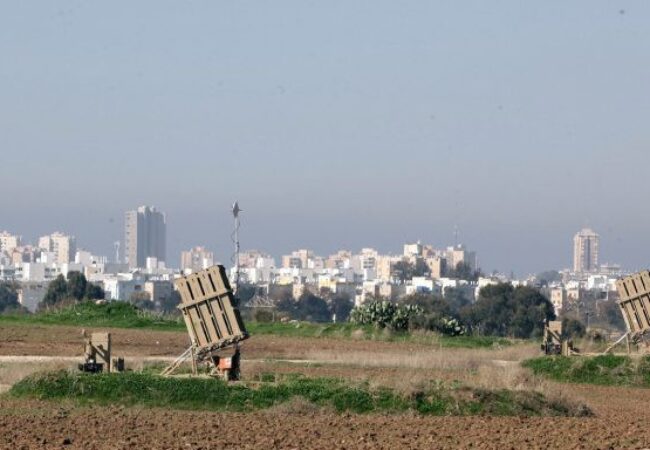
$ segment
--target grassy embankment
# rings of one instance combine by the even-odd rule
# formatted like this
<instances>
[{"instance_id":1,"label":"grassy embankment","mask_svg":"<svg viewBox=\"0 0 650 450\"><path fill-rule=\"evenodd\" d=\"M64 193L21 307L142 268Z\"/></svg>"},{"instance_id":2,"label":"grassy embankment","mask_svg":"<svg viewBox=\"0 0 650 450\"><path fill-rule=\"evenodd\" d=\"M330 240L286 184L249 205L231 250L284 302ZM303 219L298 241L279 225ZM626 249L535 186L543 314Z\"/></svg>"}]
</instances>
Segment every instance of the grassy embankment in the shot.
<instances>
[{"instance_id":1,"label":"grassy embankment","mask_svg":"<svg viewBox=\"0 0 650 450\"><path fill-rule=\"evenodd\" d=\"M413 411L427 415L577 416L591 414L587 408L560 400L549 401L539 392L453 388L434 383L426 390L410 395L402 395L388 388L370 388L367 383L353 384L338 378L309 378L299 375L262 374L259 382L248 385L240 384L227 384L221 380L201 378L167 378L144 373L105 374L95 375L59 371L32 375L15 384L10 391L11 396L56 400L68 399L83 403L134 405L183 409L220 411L251 411L298 403L302 407L325 407L341 412L367 413L378 412L390 413Z\"/></svg>"},{"instance_id":2,"label":"grassy embankment","mask_svg":"<svg viewBox=\"0 0 650 450\"><path fill-rule=\"evenodd\" d=\"M75 305L58 308L54 308L33 314L16 314L0 315L0 324L6 324L31 325L35 324L44 325L126 328L139 328L168 331L185 331L185 326L180 317L164 316L141 310L126 302L110 302L98 305L93 302L82 302Z\"/></svg>"},{"instance_id":3,"label":"grassy embankment","mask_svg":"<svg viewBox=\"0 0 650 450\"><path fill-rule=\"evenodd\" d=\"M650 387L650 356L633 359L627 356L605 355L591 357L540 357L524 361L522 365L530 369L537 375L543 376L557 381L575 383L581 383L612 386Z\"/></svg>"},{"instance_id":4,"label":"grassy embankment","mask_svg":"<svg viewBox=\"0 0 650 450\"><path fill-rule=\"evenodd\" d=\"M180 317L165 316L140 310L125 302L112 302L98 305L92 302L83 302L75 305L32 314L0 315L0 324L31 325L35 324L88 327L137 328L164 331L185 331L185 325ZM251 335L274 335L294 337L361 339L402 342L407 342L464 348L487 348L495 346L505 346L511 344L510 340L494 337L459 336L455 337L441 336L435 333L425 333L391 332L370 326L359 326L348 323L334 324L320 324L303 322L291 323L267 323L247 322L246 326Z\"/></svg>"}]
</instances>

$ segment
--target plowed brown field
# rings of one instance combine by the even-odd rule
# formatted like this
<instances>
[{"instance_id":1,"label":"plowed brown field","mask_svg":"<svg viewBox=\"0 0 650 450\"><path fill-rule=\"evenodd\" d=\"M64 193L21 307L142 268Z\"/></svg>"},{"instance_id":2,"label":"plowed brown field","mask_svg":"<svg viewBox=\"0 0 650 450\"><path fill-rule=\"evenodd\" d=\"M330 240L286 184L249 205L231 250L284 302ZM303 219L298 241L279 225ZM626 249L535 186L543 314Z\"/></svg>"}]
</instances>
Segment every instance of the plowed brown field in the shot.
<instances>
[{"instance_id":1,"label":"plowed brown field","mask_svg":"<svg viewBox=\"0 0 650 450\"><path fill-rule=\"evenodd\" d=\"M121 449L126 448L180 449L291 448L299 449L452 448L488 448L492 449L563 448L645 448L650 446L650 390L573 385L569 387L549 384L545 389L555 389L585 402L594 410L595 418L449 417L426 417L415 415L343 415L299 403L279 406L270 410L253 413L221 413L139 408L105 407L0 398L0 448L14 449L27 448ZM523 346L501 350L448 350L381 342L281 338L262 336L247 341L245 349L245 375L250 376L260 371L300 371L309 375L335 375L368 379L405 389L423 379L447 377L473 383L499 385L537 382L515 364L519 359L535 354L535 348ZM0 355L45 355L74 356L80 353L79 329L63 327L2 327L0 331ZM114 330L114 350L134 360L142 356L174 356L182 351L186 342L186 334L132 330ZM312 360L305 364L276 361L281 358ZM0 372L0 384L16 380L1 380L8 372L8 363L0 363L5 372Z\"/></svg>"}]
</instances>

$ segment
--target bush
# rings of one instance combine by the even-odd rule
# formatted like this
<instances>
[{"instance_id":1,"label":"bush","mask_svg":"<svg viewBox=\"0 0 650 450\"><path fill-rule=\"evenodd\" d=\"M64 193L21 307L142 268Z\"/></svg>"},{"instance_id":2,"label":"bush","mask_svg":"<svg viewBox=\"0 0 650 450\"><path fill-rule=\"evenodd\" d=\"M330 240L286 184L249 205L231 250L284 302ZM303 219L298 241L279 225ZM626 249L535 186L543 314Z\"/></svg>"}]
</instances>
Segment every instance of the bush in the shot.
<instances>
[{"instance_id":1,"label":"bush","mask_svg":"<svg viewBox=\"0 0 650 450\"><path fill-rule=\"evenodd\" d=\"M386 301L375 301L356 307L350 312L350 321L355 324L364 325L374 325L380 328L389 328L398 331L403 331L409 329L409 323L412 318L422 314L422 310L419 306L411 305L399 305Z\"/></svg>"},{"instance_id":2,"label":"bush","mask_svg":"<svg viewBox=\"0 0 650 450\"><path fill-rule=\"evenodd\" d=\"M272 310L260 308L254 308L252 314L254 321L264 323L269 323L273 321L274 314Z\"/></svg>"},{"instance_id":3,"label":"bush","mask_svg":"<svg viewBox=\"0 0 650 450\"><path fill-rule=\"evenodd\" d=\"M399 302L406 305L412 305L417 306L420 310L419 314L411 318L410 325L410 329L420 329L432 331L449 336L456 336L466 334L466 328L454 314L452 307L446 299L435 295L417 293L404 298Z\"/></svg>"},{"instance_id":4,"label":"bush","mask_svg":"<svg viewBox=\"0 0 650 450\"><path fill-rule=\"evenodd\" d=\"M586 332L586 328L584 324L580 321L569 317L564 317L562 320L562 337L569 339L578 338L585 336Z\"/></svg>"},{"instance_id":5,"label":"bush","mask_svg":"<svg viewBox=\"0 0 650 450\"><path fill-rule=\"evenodd\" d=\"M603 385L633 386L644 387L650 387L650 357L643 357L638 361L634 361L630 357L613 355L600 355L593 357L564 357L560 356L554 357L545 356L524 361L523 366L532 369L535 374L545 376L557 381Z\"/></svg>"}]
</instances>

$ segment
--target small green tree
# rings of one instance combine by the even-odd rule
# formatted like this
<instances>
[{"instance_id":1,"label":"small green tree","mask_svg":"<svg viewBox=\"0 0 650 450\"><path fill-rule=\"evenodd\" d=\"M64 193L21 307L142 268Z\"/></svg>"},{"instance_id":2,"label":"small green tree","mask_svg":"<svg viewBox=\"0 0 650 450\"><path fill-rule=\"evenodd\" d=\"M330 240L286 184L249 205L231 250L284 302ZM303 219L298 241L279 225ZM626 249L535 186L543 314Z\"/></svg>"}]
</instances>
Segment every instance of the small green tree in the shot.
<instances>
[{"instance_id":1,"label":"small green tree","mask_svg":"<svg viewBox=\"0 0 650 450\"><path fill-rule=\"evenodd\" d=\"M173 314L181 314L177 307L181 303L181 298L179 292L175 290L172 290L171 295L167 296L160 300L158 306L162 312Z\"/></svg>"},{"instance_id":2,"label":"small green tree","mask_svg":"<svg viewBox=\"0 0 650 450\"><path fill-rule=\"evenodd\" d=\"M49 284L45 295L39 306L52 306L62 301L66 296L68 292L67 283L64 277L60 274Z\"/></svg>"},{"instance_id":3,"label":"small green tree","mask_svg":"<svg viewBox=\"0 0 650 450\"><path fill-rule=\"evenodd\" d=\"M88 300L103 299L105 295L104 290L100 287L88 282L83 274L77 271L69 271L67 280L60 274L48 285L48 289L43 299L39 305L39 308L47 307L56 305L66 300L77 302L84 300Z\"/></svg>"},{"instance_id":4,"label":"small green tree","mask_svg":"<svg viewBox=\"0 0 650 450\"><path fill-rule=\"evenodd\" d=\"M150 293L143 291L134 291L129 297L129 302L135 306L140 309L147 310L152 310L155 308L155 304L151 300Z\"/></svg>"},{"instance_id":5,"label":"small green tree","mask_svg":"<svg viewBox=\"0 0 650 450\"><path fill-rule=\"evenodd\" d=\"M538 282L543 286L545 286L551 283L561 281L562 277L558 271L554 270L548 270L540 273L535 277Z\"/></svg>"},{"instance_id":6,"label":"small green tree","mask_svg":"<svg viewBox=\"0 0 650 450\"><path fill-rule=\"evenodd\" d=\"M445 291L444 299L446 300L450 307L453 314L458 315L461 310L467 306L471 305L472 301L467 296L462 288L458 288L448 287Z\"/></svg>"},{"instance_id":7,"label":"small green tree","mask_svg":"<svg viewBox=\"0 0 650 450\"><path fill-rule=\"evenodd\" d=\"M75 271L70 271L67 275L67 284L66 295L68 298L72 298L76 300L81 300L85 297L87 286L87 281L85 277L81 272Z\"/></svg>"},{"instance_id":8,"label":"small green tree","mask_svg":"<svg viewBox=\"0 0 650 450\"><path fill-rule=\"evenodd\" d=\"M350 313L354 306L353 302L348 295L341 294L337 294L331 299L329 303L329 307L330 315L336 315L337 322L343 322L348 320Z\"/></svg>"},{"instance_id":9,"label":"small green tree","mask_svg":"<svg viewBox=\"0 0 650 450\"><path fill-rule=\"evenodd\" d=\"M86 285L86 289L85 291L84 298L91 300L97 300L105 298L105 292L103 288L92 283L88 282Z\"/></svg>"},{"instance_id":10,"label":"small green tree","mask_svg":"<svg viewBox=\"0 0 650 450\"><path fill-rule=\"evenodd\" d=\"M472 270L471 266L466 262L462 261L457 264L455 268L450 269L447 273L447 277L452 278L471 281L476 281L481 276L480 271L476 270Z\"/></svg>"},{"instance_id":11,"label":"small green tree","mask_svg":"<svg viewBox=\"0 0 650 450\"><path fill-rule=\"evenodd\" d=\"M307 292L298 299L297 308L298 319L315 322L325 322L330 321L331 318L328 306L325 300L308 292Z\"/></svg>"},{"instance_id":12,"label":"small green tree","mask_svg":"<svg viewBox=\"0 0 650 450\"><path fill-rule=\"evenodd\" d=\"M403 260L404 261L399 261L395 263L392 267L392 277L402 282L412 278L412 275L414 270L414 266L410 262Z\"/></svg>"},{"instance_id":13,"label":"small green tree","mask_svg":"<svg viewBox=\"0 0 650 450\"><path fill-rule=\"evenodd\" d=\"M10 312L24 310L24 309L20 304L18 300L18 295L17 290L15 285L11 283L0 283L0 313Z\"/></svg>"},{"instance_id":14,"label":"small green tree","mask_svg":"<svg viewBox=\"0 0 650 450\"><path fill-rule=\"evenodd\" d=\"M412 279L414 277L418 277L425 276L430 274L430 269L429 267L422 258L416 258L414 263L412 263L407 260L402 260L395 263L392 267L392 277L402 282Z\"/></svg>"}]
</instances>

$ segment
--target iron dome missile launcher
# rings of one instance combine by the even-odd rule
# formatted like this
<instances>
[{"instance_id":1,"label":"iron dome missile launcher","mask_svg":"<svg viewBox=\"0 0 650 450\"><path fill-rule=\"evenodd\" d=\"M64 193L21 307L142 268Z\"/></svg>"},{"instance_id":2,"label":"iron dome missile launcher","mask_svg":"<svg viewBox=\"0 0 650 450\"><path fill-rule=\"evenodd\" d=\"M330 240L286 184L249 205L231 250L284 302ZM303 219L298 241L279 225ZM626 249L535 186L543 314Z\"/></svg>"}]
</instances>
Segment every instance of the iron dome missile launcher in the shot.
<instances>
[{"instance_id":1,"label":"iron dome missile launcher","mask_svg":"<svg viewBox=\"0 0 650 450\"><path fill-rule=\"evenodd\" d=\"M234 295L227 276L225 266L220 265L176 279L174 283L181 297L181 302L178 307L182 313L191 343L191 347L171 365L163 371L163 375L171 374L187 357L191 357L194 372L197 364L206 363L211 366L213 375L218 375L227 380L238 380L240 375L240 354L239 343L249 337L236 304Z\"/></svg>"}]
</instances>

